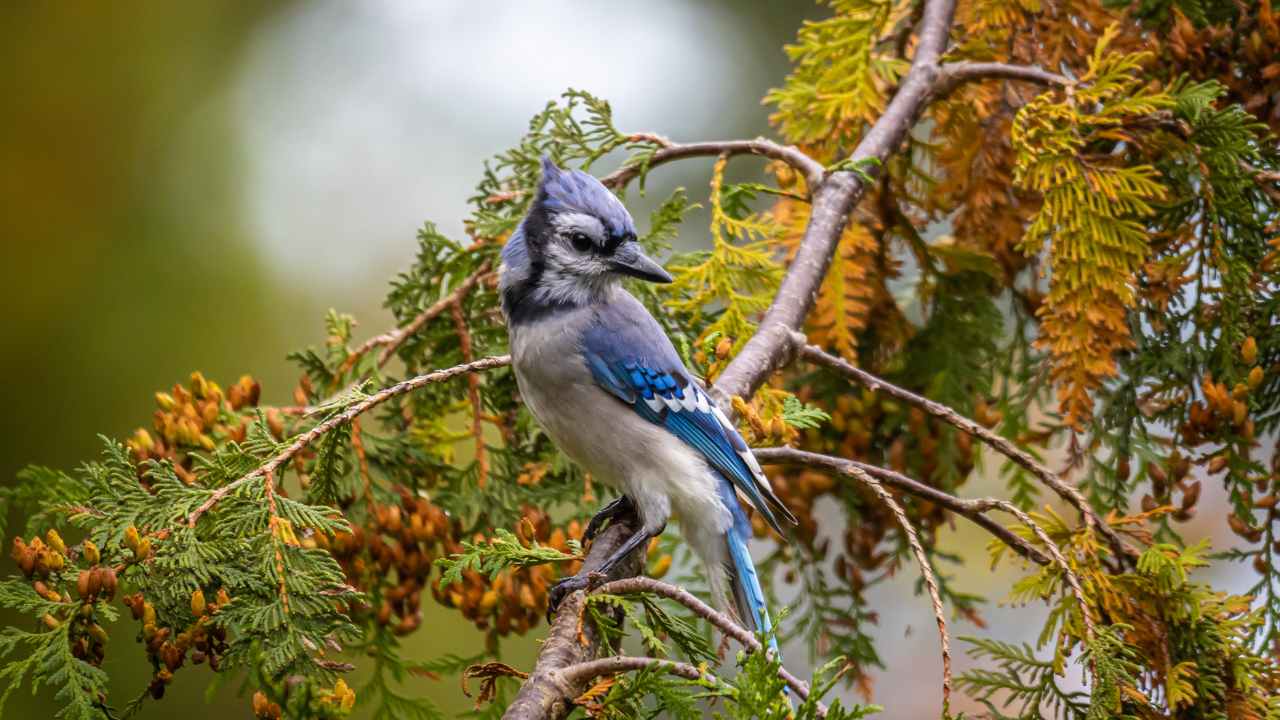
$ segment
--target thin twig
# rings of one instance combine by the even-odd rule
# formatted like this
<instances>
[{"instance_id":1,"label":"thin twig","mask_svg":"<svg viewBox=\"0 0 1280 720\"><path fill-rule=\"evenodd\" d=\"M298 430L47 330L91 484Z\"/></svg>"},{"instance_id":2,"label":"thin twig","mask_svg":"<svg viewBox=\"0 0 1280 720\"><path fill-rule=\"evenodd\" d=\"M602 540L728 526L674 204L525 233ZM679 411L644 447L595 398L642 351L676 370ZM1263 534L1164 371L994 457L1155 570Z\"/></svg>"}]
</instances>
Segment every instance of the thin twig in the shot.
<instances>
[{"instance_id":1,"label":"thin twig","mask_svg":"<svg viewBox=\"0 0 1280 720\"><path fill-rule=\"evenodd\" d=\"M585 684L603 675L614 675L624 672L640 670L655 667L668 673L691 680L706 680L718 685L718 680L714 675L704 672L692 664L658 658L616 655L574 664L557 671L561 678L567 682Z\"/></svg>"},{"instance_id":2,"label":"thin twig","mask_svg":"<svg viewBox=\"0 0 1280 720\"><path fill-rule=\"evenodd\" d=\"M468 394L472 410L472 432L475 444L475 459L477 470L476 484L480 488L484 488L488 478L488 467L487 451L483 430L483 408L480 390L480 377L472 372L468 377ZM451 314L460 343L460 350L464 363L472 362L472 339L462 309L460 301L455 300L450 307Z\"/></svg>"},{"instance_id":3,"label":"thin twig","mask_svg":"<svg viewBox=\"0 0 1280 720\"><path fill-rule=\"evenodd\" d=\"M422 311L405 325L368 339L352 351L344 361L341 372L349 371L361 357L376 347L383 346L377 360L378 367L385 366L405 341L418 332L430 321L455 304L461 301L474 287L488 276L490 263L486 259L477 269L450 292Z\"/></svg>"},{"instance_id":4,"label":"thin twig","mask_svg":"<svg viewBox=\"0 0 1280 720\"><path fill-rule=\"evenodd\" d=\"M359 472L362 482L362 494L367 506L371 509L373 505L372 490L372 479L366 450L363 439L363 431L359 418L352 420L352 443L357 459Z\"/></svg>"},{"instance_id":5,"label":"thin twig","mask_svg":"<svg viewBox=\"0 0 1280 720\"><path fill-rule=\"evenodd\" d=\"M988 497L963 499L943 494L951 502L964 510L964 515L985 528L996 527L1001 531L993 533L1013 549L1045 565L1052 562L1060 567L1081 609L1086 639L1094 636L1094 624L1084 592L1077 576L1057 546L1043 529L1027 514L1006 500ZM877 476L887 484L903 488L908 492L928 486L898 473L856 461L789 448L753 449L757 458L765 462L781 461L825 469L851 476L865 483L867 479L858 473ZM1045 559L1039 550L1005 528L985 517L984 513L998 509L1013 515L1043 543L1052 560ZM935 493L940 492L930 488Z\"/></svg>"},{"instance_id":6,"label":"thin twig","mask_svg":"<svg viewBox=\"0 0 1280 720\"><path fill-rule=\"evenodd\" d=\"M693 157L750 154L782 161L792 166L804 176L810 189L822 183L826 172L822 164L794 146L783 145L764 138L748 140L712 141L688 143L672 143L656 136L643 135L644 139L655 141L660 140L666 144L656 151L641 164L627 164L601 179L602 183L611 188L624 187L644 170L669 162Z\"/></svg>"},{"instance_id":7,"label":"thin twig","mask_svg":"<svg viewBox=\"0 0 1280 720\"><path fill-rule=\"evenodd\" d=\"M890 509L896 518L906 537L919 566L922 577L928 590L939 633L943 670L942 691L943 699L943 717L948 716L952 682L950 643L945 614L935 575L914 528L902 507L884 487L867 472L855 466L850 466L849 473L871 488Z\"/></svg>"},{"instance_id":8,"label":"thin twig","mask_svg":"<svg viewBox=\"0 0 1280 720\"><path fill-rule=\"evenodd\" d=\"M479 372L507 365L511 362L509 355L489 357L414 377L383 389L365 398L321 422L306 432L299 435L283 450L260 466L234 481L213 491L208 499L193 511L188 518L188 524L193 527L201 516L227 495L254 479L274 472L317 439L335 428L350 422L362 414L393 397L407 393L427 385L447 380L462 374Z\"/></svg>"},{"instance_id":9,"label":"thin twig","mask_svg":"<svg viewBox=\"0 0 1280 720\"><path fill-rule=\"evenodd\" d=\"M624 595L646 593L657 595L678 602L719 629L726 635L741 643L752 652L760 652L766 649L755 635L739 624L727 614L717 610L682 588L648 577L638 576L609 582L596 588L593 593ZM797 677L784 667L779 665L778 675L803 701L809 697L810 689L807 683ZM826 707L817 702L818 714L825 717Z\"/></svg>"},{"instance_id":10,"label":"thin twig","mask_svg":"<svg viewBox=\"0 0 1280 720\"><path fill-rule=\"evenodd\" d=\"M1055 561L1063 571L1064 576L1076 599L1081 611L1086 640L1092 640L1095 633L1095 628L1086 597L1077 576L1057 546L1043 529L1027 514L1015 505L1005 500L992 499L993 505L1015 516L1046 546L1046 550L1053 556Z\"/></svg>"},{"instance_id":11,"label":"thin twig","mask_svg":"<svg viewBox=\"0 0 1280 720\"><path fill-rule=\"evenodd\" d=\"M651 143L659 146L663 148L669 148L674 144L669 139L655 133L643 132L637 132L627 136L628 142L636 143L645 142Z\"/></svg>"},{"instance_id":12,"label":"thin twig","mask_svg":"<svg viewBox=\"0 0 1280 720\"><path fill-rule=\"evenodd\" d=\"M910 404L980 440L1028 471L1079 511L1088 527L1095 528L1106 538L1121 560L1136 558L1137 554L1094 510L1078 489L1038 462L1028 453L1011 442L947 406L925 398L889 382L809 343L802 333L792 332L791 337L799 355L809 361L836 371L870 390L882 392Z\"/></svg>"},{"instance_id":13,"label":"thin twig","mask_svg":"<svg viewBox=\"0 0 1280 720\"><path fill-rule=\"evenodd\" d=\"M1270 197L1275 203L1280 203L1280 187L1272 187L1280 183L1280 172L1260 169L1242 160L1239 163L1242 170L1251 175L1262 191Z\"/></svg>"},{"instance_id":14,"label":"thin twig","mask_svg":"<svg viewBox=\"0 0 1280 720\"><path fill-rule=\"evenodd\" d=\"M267 471L264 476L264 493L268 502L269 519L269 528L274 553L275 567L279 580L278 591L280 595L283 611L286 616L290 614L290 607L285 572L285 562L281 547L283 530L278 526L282 521L278 514L275 497L274 471Z\"/></svg>"},{"instance_id":15,"label":"thin twig","mask_svg":"<svg viewBox=\"0 0 1280 720\"><path fill-rule=\"evenodd\" d=\"M1052 560L1032 545L984 513L996 507L987 499L970 499L957 497L902 474L888 469L850 459L841 458L787 447L753 449L753 454L761 463L793 464L819 468L844 475L852 475L854 469L861 469L887 485L945 508L967 519L981 527L1020 555L1042 566L1050 564Z\"/></svg>"}]
</instances>

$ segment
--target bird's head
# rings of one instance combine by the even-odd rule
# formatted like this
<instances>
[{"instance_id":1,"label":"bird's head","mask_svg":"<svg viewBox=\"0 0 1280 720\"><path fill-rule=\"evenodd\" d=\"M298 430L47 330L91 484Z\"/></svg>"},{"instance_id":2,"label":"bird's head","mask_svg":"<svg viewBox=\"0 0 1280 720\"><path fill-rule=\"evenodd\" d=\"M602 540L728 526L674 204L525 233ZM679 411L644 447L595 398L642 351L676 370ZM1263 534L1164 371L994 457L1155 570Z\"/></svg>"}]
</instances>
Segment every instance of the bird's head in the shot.
<instances>
[{"instance_id":1,"label":"bird's head","mask_svg":"<svg viewBox=\"0 0 1280 720\"><path fill-rule=\"evenodd\" d=\"M661 283L671 282L672 278L660 265L645 254L637 241L633 219L619 199L594 177L582 171L561 169L545 156L542 165L543 175L529 213L503 249L500 285L504 307L511 318L522 309L540 312L559 307L575 307L604 296L625 276Z\"/></svg>"}]
</instances>

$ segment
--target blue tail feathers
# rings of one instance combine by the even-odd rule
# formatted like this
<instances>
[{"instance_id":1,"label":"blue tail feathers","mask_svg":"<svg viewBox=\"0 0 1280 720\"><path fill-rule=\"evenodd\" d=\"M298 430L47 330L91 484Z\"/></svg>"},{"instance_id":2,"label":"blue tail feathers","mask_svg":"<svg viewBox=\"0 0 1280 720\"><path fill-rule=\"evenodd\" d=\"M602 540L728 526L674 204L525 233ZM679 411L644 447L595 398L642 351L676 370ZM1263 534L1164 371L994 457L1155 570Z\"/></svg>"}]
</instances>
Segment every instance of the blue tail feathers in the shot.
<instances>
[{"instance_id":1,"label":"blue tail feathers","mask_svg":"<svg viewBox=\"0 0 1280 720\"><path fill-rule=\"evenodd\" d=\"M754 625L754 629L768 635L769 646L777 655L778 647L776 639L772 633L772 625L766 604L763 590L748 550L746 539L738 532L737 528L731 528L726 534L733 570L732 580L735 600L743 621Z\"/></svg>"},{"instance_id":2,"label":"blue tail feathers","mask_svg":"<svg viewBox=\"0 0 1280 720\"><path fill-rule=\"evenodd\" d=\"M752 534L750 522L738 502L735 491L730 483L726 481L721 486L721 498L731 513L733 522L724 535L729 552L731 583L735 604L741 619L751 630L765 633L768 637L769 647L780 660L777 642L772 632L773 628L761 583L748 549L748 541Z\"/></svg>"}]
</instances>

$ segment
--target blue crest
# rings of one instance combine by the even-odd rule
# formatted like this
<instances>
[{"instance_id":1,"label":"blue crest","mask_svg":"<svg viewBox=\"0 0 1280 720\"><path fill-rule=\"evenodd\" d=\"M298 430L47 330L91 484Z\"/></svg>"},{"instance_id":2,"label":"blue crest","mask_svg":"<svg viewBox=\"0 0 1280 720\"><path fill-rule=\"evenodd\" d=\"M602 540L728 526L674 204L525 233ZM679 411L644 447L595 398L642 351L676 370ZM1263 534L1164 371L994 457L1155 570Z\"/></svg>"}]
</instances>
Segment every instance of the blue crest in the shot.
<instances>
[{"instance_id":1,"label":"blue crest","mask_svg":"<svg viewBox=\"0 0 1280 720\"><path fill-rule=\"evenodd\" d=\"M579 170L565 170L558 167L549 157L544 155L542 159L543 173L536 202L551 212L579 212L591 215L601 220L612 237L634 236L636 232L632 218L621 201L593 176Z\"/></svg>"}]
</instances>

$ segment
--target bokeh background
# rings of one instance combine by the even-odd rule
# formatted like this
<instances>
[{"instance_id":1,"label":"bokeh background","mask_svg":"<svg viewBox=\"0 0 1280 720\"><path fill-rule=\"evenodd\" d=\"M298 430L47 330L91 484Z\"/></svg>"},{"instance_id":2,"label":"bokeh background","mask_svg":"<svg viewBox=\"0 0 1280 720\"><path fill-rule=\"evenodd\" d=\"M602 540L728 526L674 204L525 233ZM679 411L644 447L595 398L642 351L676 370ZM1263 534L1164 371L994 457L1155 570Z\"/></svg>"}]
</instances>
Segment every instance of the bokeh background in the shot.
<instances>
[{"instance_id":1,"label":"bokeh background","mask_svg":"<svg viewBox=\"0 0 1280 720\"><path fill-rule=\"evenodd\" d=\"M322 314L330 307L356 314L366 335L391 324L380 305L388 279L413 256L415 230L427 219L460 238L467 199L487 157L514 143L535 111L570 86L611 99L620 126L689 140L766 134L768 110L759 100L788 71L783 47L803 19L823 11L801 0L690 2L420 2L404 0L243 3L186 1L113 3L15 2L0 8L0 283L4 427L0 435L0 483L30 462L69 469L98 451L100 434L120 437L149 421L154 393L198 369L225 384L247 371L262 380L266 401L285 401L298 373L284 354L322 339ZM875 673L874 700L890 707L884 718L935 716L940 708L937 640L927 602L914 594L915 573L906 571L869 591L886 668ZM205 693L211 674L202 669L179 673L164 702L145 704L141 717L250 717L248 702L230 684ZM458 615L429 607L422 631L408 640L414 656L473 652L480 638ZM1001 599L1012 574L986 572L984 535L960 525L942 541L971 562L958 587ZM114 631L107 663L116 680L113 702L120 706L145 689L148 671L129 626ZM985 630L957 619L953 631L1021 640L1041 624L1042 608L993 608ZM684 184L696 199L705 196L709 162L665 167L652 179L650 199ZM422 680L416 689L452 715L471 707L455 682ZM21 694L3 712L4 717L48 717L51 699ZM505 644L505 660L526 668L537 646L532 637ZM703 242L704 218L695 215L680 241L689 247ZM986 477L967 486L972 493L999 491L999 480ZM807 652L795 646L788 663L807 671ZM1227 580L1237 590L1248 586L1247 573ZM636 197L635 214L642 218L650 202ZM1188 528L1191 539L1213 528Z\"/></svg>"}]
</instances>

